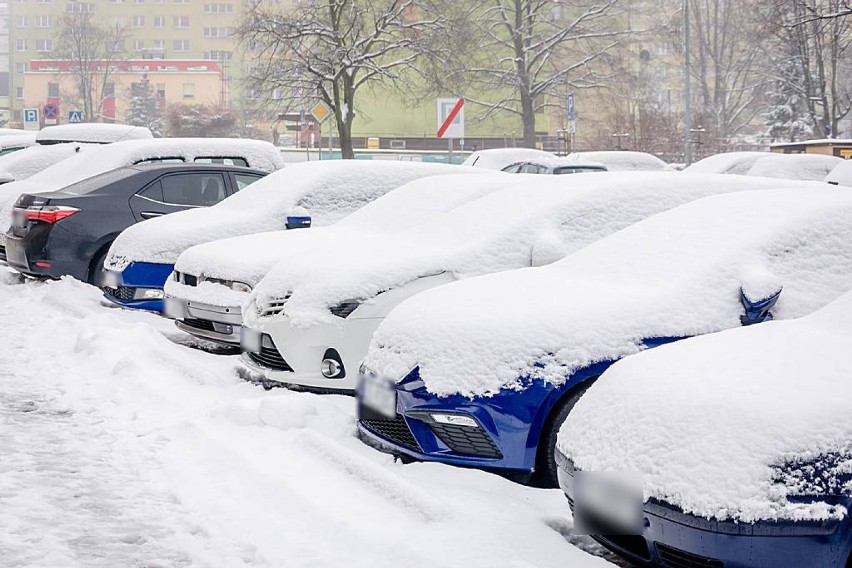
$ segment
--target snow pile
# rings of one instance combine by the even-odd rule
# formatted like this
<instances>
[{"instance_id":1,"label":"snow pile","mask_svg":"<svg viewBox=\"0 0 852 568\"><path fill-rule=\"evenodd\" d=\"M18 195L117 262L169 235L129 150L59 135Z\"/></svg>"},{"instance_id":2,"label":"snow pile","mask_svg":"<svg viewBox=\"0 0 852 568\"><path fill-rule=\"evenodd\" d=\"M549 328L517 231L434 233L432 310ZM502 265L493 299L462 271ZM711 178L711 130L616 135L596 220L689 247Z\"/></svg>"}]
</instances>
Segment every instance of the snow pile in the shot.
<instances>
[{"instance_id":1,"label":"snow pile","mask_svg":"<svg viewBox=\"0 0 852 568\"><path fill-rule=\"evenodd\" d=\"M342 243L353 242L359 232L380 233L386 235L418 227L429 219L481 196L517 183L510 176L484 171L481 175L451 174L441 176L440 183L430 177L409 182L372 202L330 227L321 227L306 231L272 231L218 240L191 247L179 256L174 269L188 274L242 282L254 287L275 264L293 254L311 250L328 249L332 259L338 259L339 253L334 249ZM242 304L247 294L233 291L219 284L205 281L194 287L169 280L165 288L168 295L225 306Z\"/></svg>"},{"instance_id":2,"label":"snow pile","mask_svg":"<svg viewBox=\"0 0 852 568\"><path fill-rule=\"evenodd\" d=\"M549 158L555 158L554 154L535 149L525 148L499 148L493 149L481 150L474 152L464 161L462 165L469 166L473 166L496 170L501 170L506 167L515 163L530 160Z\"/></svg>"},{"instance_id":3,"label":"snow pile","mask_svg":"<svg viewBox=\"0 0 852 568\"><path fill-rule=\"evenodd\" d=\"M748 176L758 176L798 180L823 181L826 177L842 160L836 157L812 154L791 154L789 155L771 155L764 157L757 161L748 172Z\"/></svg>"},{"instance_id":4,"label":"snow pile","mask_svg":"<svg viewBox=\"0 0 852 568\"><path fill-rule=\"evenodd\" d=\"M655 171L668 170L669 168L667 164L658 158L648 153L632 151L589 151L585 152L576 152L569 155L568 158L576 161L582 163L590 162L603 164L611 171Z\"/></svg>"},{"instance_id":5,"label":"snow pile","mask_svg":"<svg viewBox=\"0 0 852 568\"><path fill-rule=\"evenodd\" d=\"M818 309L847 290L852 276L852 193L832 189L752 191L707 197L652 217L597 242L554 264L458 282L422 293L400 304L375 332L366 362L371 369L398 381L417 365L428 390L439 395L489 396L505 388L522 390L531 378L561 385L574 371L600 361L615 360L642 350L642 339L660 337L686 337L740 326L740 290L756 266L773 274L784 289L772 313L779 319L798 317ZM607 174L578 178L596 179Z\"/></svg>"},{"instance_id":6,"label":"snow pile","mask_svg":"<svg viewBox=\"0 0 852 568\"><path fill-rule=\"evenodd\" d=\"M295 326L303 326L335 321L328 308L346 300L372 298L383 291L396 288L421 277L447 272L462 278L550 262L653 214L714 193L776 186L776 180L762 180L757 184L747 177L688 176L673 172L635 173L603 173L592 176L512 176L514 182L507 187L451 209L391 238L363 231L326 243L326 247L284 257L255 288L252 298L260 305L290 295L284 312Z\"/></svg>"},{"instance_id":7,"label":"snow pile","mask_svg":"<svg viewBox=\"0 0 852 568\"><path fill-rule=\"evenodd\" d=\"M212 568L250 568L339 566L432 568L448 564L436 559L434 542L452 553L452 563L471 567L518 566L591 568L609 565L566 543L571 526L568 504L556 492L531 489L487 473L432 464L403 464L362 444L356 437L354 398L278 391L267 393L242 379L238 357L212 355L174 343L186 338L168 321L150 314L101 307L99 290L70 280L20 285L0 284L0 315L3 349L0 353L0 450L2 454L0 540L4 564L12 566L200 566ZM28 326L38 330L41 342L19 331Z\"/></svg>"},{"instance_id":8,"label":"snow pile","mask_svg":"<svg viewBox=\"0 0 852 568\"><path fill-rule=\"evenodd\" d=\"M52 144L66 142L75 142L98 143L103 144L129 140L152 139L153 135L148 128L137 126L118 124L87 123L83 124L72 124L43 127L38 133L36 139L39 144Z\"/></svg>"},{"instance_id":9,"label":"snow pile","mask_svg":"<svg viewBox=\"0 0 852 568\"><path fill-rule=\"evenodd\" d=\"M646 498L658 498L697 516L750 522L762 519L822 520L844 516L848 511L817 499L812 502L789 502L789 496L852 492L848 474L852 472L852 415L849 411L852 369L852 292L817 312L801 319L730 330L665 346L623 360L607 371L576 405L560 432L559 447L581 469L589 471L617 470L644 473Z\"/></svg>"},{"instance_id":10,"label":"snow pile","mask_svg":"<svg viewBox=\"0 0 852 568\"><path fill-rule=\"evenodd\" d=\"M36 145L0 157L0 181L7 182L26 179L44 170L65 159L94 148L101 148L97 145L76 143L46 145ZM0 199L5 195L4 190L0 190ZM22 189L17 189L18 193L22 193ZM0 138L1 145L4 138Z\"/></svg>"},{"instance_id":11,"label":"snow pile","mask_svg":"<svg viewBox=\"0 0 852 568\"><path fill-rule=\"evenodd\" d=\"M189 163L197 159L213 157L240 157L246 159L250 167L268 172L275 171L283 165L279 152L272 144L256 140L201 138L163 138L159 139L121 141L99 147L96 153L82 153L59 162L27 179L0 187L0 232L8 231L11 221L11 209L19 194L53 191L105 172L145 161L172 158L182 158ZM90 126L106 126L102 125L85 125Z\"/></svg>"},{"instance_id":12,"label":"snow pile","mask_svg":"<svg viewBox=\"0 0 852 568\"><path fill-rule=\"evenodd\" d=\"M689 173L701 173L736 174L743 175L747 174L754 164L759 160L770 155L766 152L728 152L709 156L690 165L681 171Z\"/></svg>"},{"instance_id":13,"label":"snow pile","mask_svg":"<svg viewBox=\"0 0 852 568\"><path fill-rule=\"evenodd\" d=\"M174 263L182 252L192 246L210 241L249 234L284 229L287 216L305 210L312 218L313 226L330 225L395 188L415 179L441 174L470 172L475 173L474 169L442 164L340 160L294 164L249 186L238 193L212 207L179 212L132 226L119 235L109 251L107 266L119 271L130 262Z\"/></svg>"}]
</instances>

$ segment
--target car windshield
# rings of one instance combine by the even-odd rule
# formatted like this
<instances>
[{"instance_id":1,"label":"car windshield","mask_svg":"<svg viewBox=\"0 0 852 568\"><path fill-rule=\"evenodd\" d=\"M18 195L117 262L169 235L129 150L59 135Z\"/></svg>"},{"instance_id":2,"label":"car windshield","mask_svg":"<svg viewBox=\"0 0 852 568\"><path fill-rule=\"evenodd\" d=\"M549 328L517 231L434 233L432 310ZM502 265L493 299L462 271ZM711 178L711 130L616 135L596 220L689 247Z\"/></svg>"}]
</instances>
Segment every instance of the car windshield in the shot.
<instances>
[{"instance_id":1,"label":"car windshield","mask_svg":"<svg viewBox=\"0 0 852 568\"><path fill-rule=\"evenodd\" d=\"M129 176L136 172L136 170L121 168L96 175L58 190L60 192L73 195L81 195L89 193L102 187Z\"/></svg>"},{"instance_id":2,"label":"car windshield","mask_svg":"<svg viewBox=\"0 0 852 568\"><path fill-rule=\"evenodd\" d=\"M608 171L604 168L592 166L571 166L569 167L559 167L554 169L553 173L558 175L561 174L587 173L590 172L603 172Z\"/></svg>"}]
</instances>

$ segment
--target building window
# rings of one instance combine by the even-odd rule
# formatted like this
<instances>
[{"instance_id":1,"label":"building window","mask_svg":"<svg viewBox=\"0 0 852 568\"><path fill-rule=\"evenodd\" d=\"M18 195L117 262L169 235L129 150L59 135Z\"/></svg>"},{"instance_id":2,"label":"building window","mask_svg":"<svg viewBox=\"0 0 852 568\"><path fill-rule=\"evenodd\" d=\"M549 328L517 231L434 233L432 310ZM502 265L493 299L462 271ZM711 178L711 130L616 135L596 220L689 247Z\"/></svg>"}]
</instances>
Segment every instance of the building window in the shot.
<instances>
[{"instance_id":1,"label":"building window","mask_svg":"<svg viewBox=\"0 0 852 568\"><path fill-rule=\"evenodd\" d=\"M15 19L15 24L17 28L25 28L28 26L27 17L26 15L17 15Z\"/></svg>"},{"instance_id":2,"label":"building window","mask_svg":"<svg viewBox=\"0 0 852 568\"><path fill-rule=\"evenodd\" d=\"M17 75L18 74L22 74L26 72L27 70L27 65L29 65L25 62L20 62L22 63L16 63L15 70Z\"/></svg>"},{"instance_id":3,"label":"building window","mask_svg":"<svg viewBox=\"0 0 852 568\"><path fill-rule=\"evenodd\" d=\"M22 52L23 51L27 51L27 41L28 40L20 38L16 39L16 51Z\"/></svg>"},{"instance_id":4,"label":"building window","mask_svg":"<svg viewBox=\"0 0 852 568\"><path fill-rule=\"evenodd\" d=\"M94 12L95 7L93 3L86 3L78 1L73 1L66 4L66 13L90 12Z\"/></svg>"},{"instance_id":5,"label":"building window","mask_svg":"<svg viewBox=\"0 0 852 568\"><path fill-rule=\"evenodd\" d=\"M181 16L173 16L173 27L180 29L188 28L190 24L189 23L189 16L185 15Z\"/></svg>"},{"instance_id":6,"label":"building window","mask_svg":"<svg viewBox=\"0 0 852 568\"><path fill-rule=\"evenodd\" d=\"M16 87L16 98L19 99L23 99L24 97L24 92L23 87Z\"/></svg>"},{"instance_id":7,"label":"building window","mask_svg":"<svg viewBox=\"0 0 852 568\"><path fill-rule=\"evenodd\" d=\"M165 99L166 95L166 91L165 84L163 83L158 83L156 86L156 91L157 97L161 99Z\"/></svg>"},{"instance_id":8,"label":"building window","mask_svg":"<svg viewBox=\"0 0 852 568\"><path fill-rule=\"evenodd\" d=\"M48 82L48 97L57 98L60 96L59 83L57 82Z\"/></svg>"},{"instance_id":9,"label":"building window","mask_svg":"<svg viewBox=\"0 0 852 568\"><path fill-rule=\"evenodd\" d=\"M233 13L233 4L225 3L206 3L203 9L205 13L213 14L224 13Z\"/></svg>"},{"instance_id":10,"label":"building window","mask_svg":"<svg viewBox=\"0 0 852 568\"><path fill-rule=\"evenodd\" d=\"M111 82L107 82L105 86L104 87L104 97L108 98L113 97L115 97L115 83Z\"/></svg>"},{"instance_id":11,"label":"building window","mask_svg":"<svg viewBox=\"0 0 852 568\"><path fill-rule=\"evenodd\" d=\"M217 27L209 28L205 27L203 33L205 38L226 38L232 36L234 33L234 29L227 27Z\"/></svg>"},{"instance_id":12,"label":"building window","mask_svg":"<svg viewBox=\"0 0 852 568\"><path fill-rule=\"evenodd\" d=\"M47 52L52 51L52 39L35 39L35 47L36 51L41 52Z\"/></svg>"},{"instance_id":13,"label":"building window","mask_svg":"<svg viewBox=\"0 0 852 568\"><path fill-rule=\"evenodd\" d=\"M145 17L143 16L134 16L133 19L133 27L138 28L144 27L145 25Z\"/></svg>"},{"instance_id":14,"label":"building window","mask_svg":"<svg viewBox=\"0 0 852 568\"><path fill-rule=\"evenodd\" d=\"M214 50L214 51L203 52L203 58L206 59L223 62L231 60L233 55L231 51Z\"/></svg>"},{"instance_id":15,"label":"building window","mask_svg":"<svg viewBox=\"0 0 852 568\"><path fill-rule=\"evenodd\" d=\"M158 49L162 50L165 49L165 40L161 39L156 39L154 40L153 41L153 45L154 49Z\"/></svg>"},{"instance_id":16,"label":"building window","mask_svg":"<svg viewBox=\"0 0 852 568\"><path fill-rule=\"evenodd\" d=\"M186 52L190 50L190 40L173 40L173 50L177 52Z\"/></svg>"},{"instance_id":17,"label":"building window","mask_svg":"<svg viewBox=\"0 0 852 568\"><path fill-rule=\"evenodd\" d=\"M194 87L195 87L194 83L184 83L182 87L183 99L194 99Z\"/></svg>"},{"instance_id":18,"label":"building window","mask_svg":"<svg viewBox=\"0 0 852 568\"><path fill-rule=\"evenodd\" d=\"M165 26L165 17L163 16L154 16L154 27L157 28L164 28Z\"/></svg>"},{"instance_id":19,"label":"building window","mask_svg":"<svg viewBox=\"0 0 852 568\"><path fill-rule=\"evenodd\" d=\"M35 15L35 26L38 28L51 28L51 15Z\"/></svg>"},{"instance_id":20,"label":"building window","mask_svg":"<svg viewBox=\"0 0 852 568\"><path fill-rule=\"evenodd\" d=\"M144 40L134 40L134 50L139 51L145 48L145 44Z\"/></svg>"}]
</instances>

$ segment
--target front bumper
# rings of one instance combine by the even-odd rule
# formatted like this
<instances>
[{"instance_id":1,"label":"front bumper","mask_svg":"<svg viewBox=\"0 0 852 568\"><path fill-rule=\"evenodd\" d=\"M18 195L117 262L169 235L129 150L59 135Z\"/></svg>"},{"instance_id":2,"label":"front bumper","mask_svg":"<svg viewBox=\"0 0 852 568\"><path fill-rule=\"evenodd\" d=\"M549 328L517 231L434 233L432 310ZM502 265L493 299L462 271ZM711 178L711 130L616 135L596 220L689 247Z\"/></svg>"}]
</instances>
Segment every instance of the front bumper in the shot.
<instances>
[{"instance_id":1,"label":"front bumper","mask_svg":"<svg viewBox=\"0 0 852 568\"><path fill-rule=\"evenodd\" d=\"M852 523L848 517L841 522L809 523L761 521L753 524L711 520L687 514L667 504L651 501L644 505L644 528L641 535L625 536L593 536L602 544L617 554L637 564L676 568L799 568L803 567L844 568L852 550ZM560 486L573 507L573 490L574 468L570 461L557 451L557 469Z\"/></svg>"},{"instance_id":2,"label":"front bumper","mask_svg":"<svg viewBox=\"0 0 852 568\"><path fill-rule=\"evenodd\" d=\"M164 305L164 314L168 317L175 320L176 327L195 336L229 346L239 346L241 333L242 315L241 306L220 306L174 297L166 297Z\"/></svg>"},{"instance_id":3,"label":"front bumper","mask_svg":"<svg viewBox=\"0 0 852 568\"><path fill-rule=\"evenodd\" d=\"M108 301L126 308L147 310L159 312L164 311L163 288L166 281L173 270L173 264L132 262L121 271L107 270L104 279L104 296ZM142 297L146 293L156 297Z\"/></svg>"}]
</instances>

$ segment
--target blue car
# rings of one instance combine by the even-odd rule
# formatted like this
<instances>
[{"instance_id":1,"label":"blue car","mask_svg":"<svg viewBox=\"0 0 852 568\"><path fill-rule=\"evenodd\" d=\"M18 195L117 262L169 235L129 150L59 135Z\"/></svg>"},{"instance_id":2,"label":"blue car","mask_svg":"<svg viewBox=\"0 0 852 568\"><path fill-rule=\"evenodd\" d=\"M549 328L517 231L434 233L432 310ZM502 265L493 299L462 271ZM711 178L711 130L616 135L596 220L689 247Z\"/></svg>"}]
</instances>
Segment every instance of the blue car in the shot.
<instances>
[{"instance_id":1,"label":"blue car","mask_svg":"<svg viewBox=\"0 0 852 568\"><path fill-rule=\"evenodd\" d=\"M577 518L594 519L595 539L632 562L662 566L779 568L790 567L848 568L852 563L852 422L849 410L852 369L852 293L848 293L820 310L803 318L702 336L623 360L606 372L580 401L560 431L557 453L558 476ZM639 516L638 531L617 531L608 506L588 499L580 478L602 472L633 472L640 475L644 496L635 506Z\"/></svg>"},{"instance_id":2,"label":"blue car","mask_svg":"<svg viewBox=\"0 0 852 568\"><path fill-rule=\"evenodd\" d=\"M513 477L553 487L558 483L555 450L558 429L585 391L613 363L626 356L687 337L765 321L805 315L838 297L852 282L852 191L818 188L750 191L707 197L654 216L592 244L554 264L464 280L418 294L395 307L375 333L362 369L359 390L359 430L364 441L409 458L502 471Z\"/></svg>"}]
</instances>

